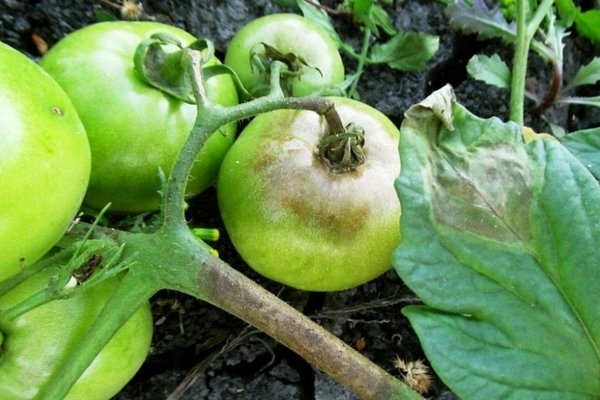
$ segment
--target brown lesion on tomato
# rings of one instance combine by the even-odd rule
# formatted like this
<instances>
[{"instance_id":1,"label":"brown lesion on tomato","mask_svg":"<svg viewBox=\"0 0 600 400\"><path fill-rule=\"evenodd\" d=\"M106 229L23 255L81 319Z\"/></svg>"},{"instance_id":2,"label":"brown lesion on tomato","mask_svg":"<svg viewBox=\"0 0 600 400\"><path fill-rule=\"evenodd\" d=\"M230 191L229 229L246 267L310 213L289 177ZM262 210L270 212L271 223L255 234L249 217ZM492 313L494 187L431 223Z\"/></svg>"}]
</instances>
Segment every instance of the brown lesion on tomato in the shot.
<instances>
[{"instance_id":1,"label":"brown lesion on tomato","mask_svg":"<svg viewBox=\"0 0 600 400\"><path fill-rule=\"evenodd\" d=\"M60 116L64 116L64 110L58 106L54 106L51 108L51 112L56 115Z\"/></svg>"},{"instance_id":2,"label":"brown lesion on tomato","mask_svg":"<svg viewBox=\"0 0 600 400\"><path fill-rule=\"evenodd\" d=\"M102 255L98 254L93 254L84 265L73 273L73 277L77 280L78 284L80 284L88 280L93 274L96 269L100 267L103 259Z\"/></svg>"},{"instance_id":3,"label":"brown lesion on tomato","mask_svg":"<svg viewBox=\"0 0 600 400\"><path fill-rule=\"evenodd\" d=\"M309 170L296 172L304 176L303 180L311 181L301 187L288 185L287 182L297 181L297 178L281 176L277 177L272 176L265 184L279 187L271 187L277 195L269 197L270 210L278 209L279 213L274 213L274 219L282 213L292 214L297 217L296 219L317 229L328 231L332 239L337 238L344 240L349 240L355 236L355 232L360 231L364 225L372 215L372 208L367 204L349 205L343 201L345 194L335 192L335 182L330 186L330 176L321 177ZM342 177L333 177L334 182Z\"/></svg>"}]
</instances>

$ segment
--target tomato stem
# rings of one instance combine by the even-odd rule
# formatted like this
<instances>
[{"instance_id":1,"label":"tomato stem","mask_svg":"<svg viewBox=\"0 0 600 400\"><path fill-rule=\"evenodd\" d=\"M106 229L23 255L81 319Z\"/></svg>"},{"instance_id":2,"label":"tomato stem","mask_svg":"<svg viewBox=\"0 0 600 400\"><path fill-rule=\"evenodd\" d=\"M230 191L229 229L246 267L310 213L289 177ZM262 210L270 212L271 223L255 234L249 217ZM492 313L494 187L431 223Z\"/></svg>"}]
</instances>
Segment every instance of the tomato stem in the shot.
<instances>
[{"instance_id":1,"label":"tomato stem","mask_svg":"<svg viewBox=\"0 0 600 400\"><path fill-rule=\"evenodd\" d=\"M529 50L534 36L548 11L552 6L554 0L543 0L537 8L533 17L529 21L529 3L525 0L516 0L516 12L517 34L515 45L511 83L510 114L510 119L521 126L524 124L524 113L525 83L527 71L528 57Z\"/></svg>"},{"instance_id":2,"label":"tomato stem","mask_svg":"<svg viewBox=\"0 0 600 400\"><path fill-rule=\"evenodd\" d=\"M420 395L351 348L328 331L251 280L216 257L208 257L204 262L203 268L199 270L199 297L204 300L240 318L268 334L287 347L299 354L310 363L350 389L362 399L390 400L395 399L423 399Z\"/></svg>"}]
</instances>

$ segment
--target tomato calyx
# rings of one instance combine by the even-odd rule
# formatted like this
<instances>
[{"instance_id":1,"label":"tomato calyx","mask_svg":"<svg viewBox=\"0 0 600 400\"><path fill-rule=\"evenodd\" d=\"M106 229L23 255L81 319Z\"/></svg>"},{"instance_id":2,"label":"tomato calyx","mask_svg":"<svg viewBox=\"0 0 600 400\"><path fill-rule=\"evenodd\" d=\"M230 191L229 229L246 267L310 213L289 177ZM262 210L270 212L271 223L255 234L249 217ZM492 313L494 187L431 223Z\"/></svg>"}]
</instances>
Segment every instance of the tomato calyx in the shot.
<instances>
[{"instance_id":1,"label":"tomato calyx","mask_svg":"<svg viewBox=\"0 0 600 400\"><path fill-rule=\"evenodd\" d=\"M262 41L259 45L264 50L252 50L250 57L250 64L252 69L256 68L263 77L265 81L268 81L271 73L271 67L273 63L278 62L282 63L285 67L281 72L281 82L282 88L287 95L291 95L292 91L291 81L296 78L300 78L303 73L303 68L308 68L313 69L318 72L321 77L323 77L322 72L317 68L307 63L305 59L292 52L284 53Z\"/></svg>"},{"instance_id":2,"label":"tomato calyx","mask_svg":"<svg viewBox=\"0 0 600 400\"><path fill-rule=\"evenodd\" d=\"M365 133L364 129L356 124L351 122L345 127L343 132L332 132L321 137L318 146L318 156L320 161L333 173L347 173L353 171L365 162L365 155L363 149L365 141Z\"/></svg>"}]
</instances>

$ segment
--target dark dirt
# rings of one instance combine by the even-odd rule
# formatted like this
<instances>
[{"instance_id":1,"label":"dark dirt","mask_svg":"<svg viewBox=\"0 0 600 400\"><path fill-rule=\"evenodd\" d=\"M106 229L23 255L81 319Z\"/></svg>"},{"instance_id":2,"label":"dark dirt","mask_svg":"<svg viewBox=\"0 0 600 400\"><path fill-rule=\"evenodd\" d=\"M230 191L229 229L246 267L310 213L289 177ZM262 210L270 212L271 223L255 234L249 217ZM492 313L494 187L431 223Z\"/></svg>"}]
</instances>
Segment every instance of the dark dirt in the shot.
<instances>
[{"instance_id":1,"label":"dark dirt","mask_svg":"<svg viewBox=\"0 0 600 400\"><path fill-rule=\"evenodd\" d=\"M183 394L180 399L207 399L334 400L356 399L354 395L309 365L301 358L239 320L205 303L177 293L161 292L152 300L156 325L151 353L140 371L115 399L122 400L163 399L176 390ZM394 373L393 360L397 356L409 361L424 358L416 336L400 312L401 306L418 301L392 271L377 279L358 288L336 293L306 293L283 287L256 275L237 256L219 220L214 191L210 190L191 201L189 217L194 225L220 227L223 237L214 246L224 259L321 324L385 369ZM495 41L477 41L474 37L461 35L450 28L443 13L443 5L436 1L420 0L400 4L395 2L387 7L397 28L440 35L440 50L424 71L415 73L402 73L382 67L371 67L359 86L362 100L382 111L399 125L406 109L446 83L452 84L461 103L481 117L497 116L505 120L508 116L508 91L496 89L467 78L465 66L474 53L499 54L510 60L510 49ZM34 58L40 57L31 35L36 33L51 46L67 33L96 21L98 11L109 12L120 18L118 10L98 1L84 0L0 0L0 39ZM144 19L152 19L177 25L197 36L212 38L220 55L237 29L256 17L279 11L290 11L267 0L156 1L148 0L144 2ZM600 125L600 111L583 107L555 107L546 115L570 131ZM570 38L565 60L567 73L572 75L582 60L589 60L592 49L588 42ZM538 91L544 92L550 72L549 66L535 60L530 70L536 72ZM336 24L342 36L356 41L358 30L350 22L337 20ZM529 103L526 123L541 131L549 129ZM455 397L437 380L428 395L432 399L451 399ZM355 64L348 59L347 70L352 71Z\"/></svg>"}]
</instances>

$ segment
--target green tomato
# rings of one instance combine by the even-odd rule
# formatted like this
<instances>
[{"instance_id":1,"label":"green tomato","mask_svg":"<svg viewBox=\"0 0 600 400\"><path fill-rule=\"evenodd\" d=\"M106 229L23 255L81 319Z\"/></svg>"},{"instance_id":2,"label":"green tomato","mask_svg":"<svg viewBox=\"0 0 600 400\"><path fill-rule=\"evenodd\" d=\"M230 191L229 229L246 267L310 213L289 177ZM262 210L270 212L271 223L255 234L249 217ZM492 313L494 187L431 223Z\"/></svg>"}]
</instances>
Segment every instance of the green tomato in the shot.
<instances>
[{"instance_id":1,"label":"green tomato","mask_svg":"<svg viewBox=\"0 0 600 400\"><path fill-rule=\"evenodd\" d=\"M158 32L166 32L176 36L184 45L194 41L194 37L177 28L153 22L119 22L100 23L86 27L67 36L54 46L41 60L41 66L53 76L71 98L86 128L92 152L92 171L85 203L94 208L101 208L111 201L111 212L138 212L158 209L160 184L159 169L168 174L195 121L196 107L183 102L145 83L134 68L133 59L136 48L141 41ZM236 124L229 124L211 136L195 163L187 188L188 197L197 194L214 183L220 162L234 140ZM213 102L223 105L233 105L238 103L235 85L228 75L220 75L208 79L206 85L208 96ZM211 62L219 63L215 57Z\"/></svg>"},{"instance_id":2,"label":"green tomato","mask_svg":"<svg viewBox=\"0 0 600 400\"><path fill-rule=\"evenodd\" d=\"M90 152L84 128L71 102L57 83L32 61L17 51L0 42L0 135L0 281L5 280L36 261L60 239L80 206L87 187L90 170Z\"/></svg>"},{"instance_id":3,"label":"green tomato","mask_svg":"<svg viewBox=\"0 0 600 400\"><path fill-rule=\"evenodd\" d=\"M282 55L292 55L299 73L290 79L291 92L292 96L306 96L316 92L320 89L341 83L344 79L344 66L336 44L326 31L314 22L294 14L273 14L253 20L243 27L232 39L228 46L224 62L236 72L245 88L253 95L258 96L266 94L269 87L269 74L253 63L253 58L257 55L261 56L268 55L268 51L264 44L268 45Z\"/></svg>"},{"instance_id":4,"label":"green tomato","mask_svg":"<svg viewBox=\"0 0 600 400\"><path fill-rule=\"evenodd\" d=\"M400 241L400 205L393 184L399 174L400 166L398 151L399 131L381 112L352 99L334 98L336 108L344 124L353 122L365 129L365 162L352 172L333 174L317 156L317 145L321 136L325 134L326 123L314 112L286 110L263 114L255 118L243 131L223 161L217 184L218 202L225 227L235 247L249 266L264 276L299 289L315 291L329 291L351 288L371 280L389 269L391 254Z\"/></svg>"},{"instance_id":5,"label":"green tomato","mask_svg":"<svg viewBox=\"0 0 600 400\"><path fill-rule=\"evenodd\" d=\"M11 321L0 321L3 339L0 354L0 399L22 400L35 398L66 357L86 333L110 297L118 282L112 278L69 299L52 301L27 312ZM108 400L122 389L137 371L145 359L151 342L152 328L152 317L149 304L144 304L116 334L70 390L66 400ZM46 286L54 271L46 270L32 276L19 285L0 297L0 309L7 309L19 303Z\"/></svg>"}]
</instances>

